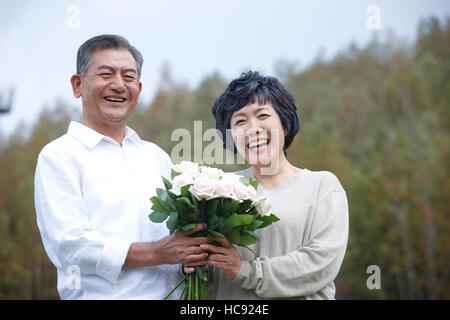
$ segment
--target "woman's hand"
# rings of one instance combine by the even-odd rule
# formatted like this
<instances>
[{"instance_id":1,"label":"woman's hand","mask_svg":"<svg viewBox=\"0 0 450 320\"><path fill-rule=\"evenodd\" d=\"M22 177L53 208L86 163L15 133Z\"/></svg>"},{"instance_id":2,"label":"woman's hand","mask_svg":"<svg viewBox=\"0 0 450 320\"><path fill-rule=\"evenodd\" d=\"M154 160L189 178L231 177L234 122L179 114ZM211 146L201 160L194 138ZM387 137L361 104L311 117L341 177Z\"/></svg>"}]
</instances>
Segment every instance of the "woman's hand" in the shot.
<instances>
[{"instance_id":1,"label":"woman's hand","mask_svg":"<svg viewBox=\"0 0 450 320\"><path fill-rule=\"evenodd\" d=\"M226 238L217 237L213 237L209 236L210 239L217 242L221 244L221 246L217 246L210 244L201 244L200 247L203 250L210 252L207 259L207 264L217 267L223 270L230 280L233 280L239 272L242 262L242 260L237 250Z\"/></svg>"}]
</instances>

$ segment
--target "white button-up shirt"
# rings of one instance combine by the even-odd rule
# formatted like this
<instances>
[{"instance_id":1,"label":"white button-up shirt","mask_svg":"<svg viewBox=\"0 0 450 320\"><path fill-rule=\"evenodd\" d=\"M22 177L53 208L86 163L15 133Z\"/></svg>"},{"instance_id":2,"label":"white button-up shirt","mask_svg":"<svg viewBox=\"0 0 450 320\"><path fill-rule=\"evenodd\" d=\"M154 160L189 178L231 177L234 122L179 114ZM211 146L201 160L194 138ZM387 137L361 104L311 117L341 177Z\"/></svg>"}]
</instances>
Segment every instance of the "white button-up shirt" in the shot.
<instances>
[{"instance_id":1,"label":"white button-up shirt","mask_svg":"<svg viewBox=\"0 0 450 320\"><path fill-rule=\"evenodd\" d=\"M38 224L45 249L50 259L57 269L58 277L58 290L62 299L161 299L180 281L179 265L162 265L122 270L131 242L145 242L158 240L170 234L164 223L157 224L150 221L148 217L151 211L150 197L156 195L156 187L164 188L161 176L170 177L171 158L160 148L152 143L141 140L137 134L128 126L121 146L112 139L97 132L77 122L72 121L66 134L45 146L39 155L35 176L35 202ZM175 294L171 297L178 298L179 294Z\"/></svg>"}]
</instances>

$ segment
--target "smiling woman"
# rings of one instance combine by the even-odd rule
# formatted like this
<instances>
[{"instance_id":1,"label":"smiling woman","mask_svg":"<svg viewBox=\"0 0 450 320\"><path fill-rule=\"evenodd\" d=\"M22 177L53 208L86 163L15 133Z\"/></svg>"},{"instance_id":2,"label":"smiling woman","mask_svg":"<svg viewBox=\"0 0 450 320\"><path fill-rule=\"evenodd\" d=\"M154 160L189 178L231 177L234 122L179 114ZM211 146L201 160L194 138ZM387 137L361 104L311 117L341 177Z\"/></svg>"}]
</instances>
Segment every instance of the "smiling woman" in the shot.
<instances>
[{"instance_id":1,"label":"smiling woman","mask_svg":"<svg viewBox=\"0 0 450 320\"><path fill-rule=\"evenodd\" d=\"M275 77L262 77L258 72L249 71L231 82L225 91L216 101L212 110L216 120L216 127L224 134L227 129L231 129L235 145L229 146L239 153L252 166L246 170L236 173L248 177L252 177L259 182L256 195L270 199L273 211L281 220L277 223L257 233L263 241L249 247L259 254L257 258L242 250L231 245L216 246L205 244L200 247L209 251L208 264L214 267L214 298L219 299L250 299L273 298L308 299L334 299L335 291L334 280L337 275L344 256L348 235L348 206L345 192L336 176L328 171L315 172L293 166L286 158L286 151L301 126L293 97ZM227 147L225 139L223 147Z\"/></svg>"}]
</instances>

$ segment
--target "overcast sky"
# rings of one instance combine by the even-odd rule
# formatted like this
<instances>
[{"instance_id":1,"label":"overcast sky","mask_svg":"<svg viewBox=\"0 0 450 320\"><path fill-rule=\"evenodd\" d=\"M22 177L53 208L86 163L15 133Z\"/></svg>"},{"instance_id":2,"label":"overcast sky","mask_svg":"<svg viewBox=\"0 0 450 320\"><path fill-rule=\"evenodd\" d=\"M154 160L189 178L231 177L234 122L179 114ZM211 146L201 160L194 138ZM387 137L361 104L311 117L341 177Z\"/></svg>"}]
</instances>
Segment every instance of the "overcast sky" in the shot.
<instances>
[{"instance_id":1,"label":"overcast sky","mask_svg":"<svg viewBox=\"0 0 450 320\"><path fill-rule=\"evenodd\" d=\"M17 88L12 111L8 114L0 114L0 131L4 134L10 134L20 121L31 124L44 106L53 107L58 98L81 109L81 102L73 97L69 80L75 71L76 51L83 42L93 36L105 33L124 35L144 56L141 102L150 103L158 85L162 66L166 61L171 67L172 74L177 81L183 81L193 88L206 76L217 70L229 80L249 69L258 70L266 74L274 73L274 65L277 60L295 61L303 68L313 61L322 50L326 59L330 58L353 42L363 46L377 33L382 34L391 29L398 37L414 41L420 19L434 15L442 19L450 16L450 0L364 0L320 1L280 0L274 1L252 0L213 0L147 1L131 0L123 1L101 0L20 0L14 1L0 0L0 28L1 40L0 63L0 94L4 97L10 87Z\"/></svg>"}]
</instances>

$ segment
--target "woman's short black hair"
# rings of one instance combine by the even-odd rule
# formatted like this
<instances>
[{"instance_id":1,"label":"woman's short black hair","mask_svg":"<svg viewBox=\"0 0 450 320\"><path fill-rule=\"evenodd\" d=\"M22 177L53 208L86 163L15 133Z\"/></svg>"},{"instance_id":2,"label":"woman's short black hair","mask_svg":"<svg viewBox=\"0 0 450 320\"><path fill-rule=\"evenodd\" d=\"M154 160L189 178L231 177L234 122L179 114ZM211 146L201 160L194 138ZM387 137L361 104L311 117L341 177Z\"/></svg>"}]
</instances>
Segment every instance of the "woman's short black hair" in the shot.
<instances>
[{"instance_id":1,"label":"woman's short black hair","mask_svg":"<svg viewBox=\"0 0 450 320\"><path fill-rule=\"evenodd\" d=\"M292 142L300 127L300 122L295 102L293 97L280 82L277 78L269 76L263 76L255 71L250 71L246 73L242 73L240 77L231 81L224 93L220 95L213 105L212 111L216 120L216 128L221 132L223 141L223 148L227 147L226 130L230 128L230 121L233 113L251 103L255 103L256 96L260 105L270 102L280 117L283 128L287 130L287 134L285 138L285 143L283 147L284 152L286 155L286 150ZM234 152L236 152L235 146L228 146L233 148Z\"/></svg>"}]
</instances>

